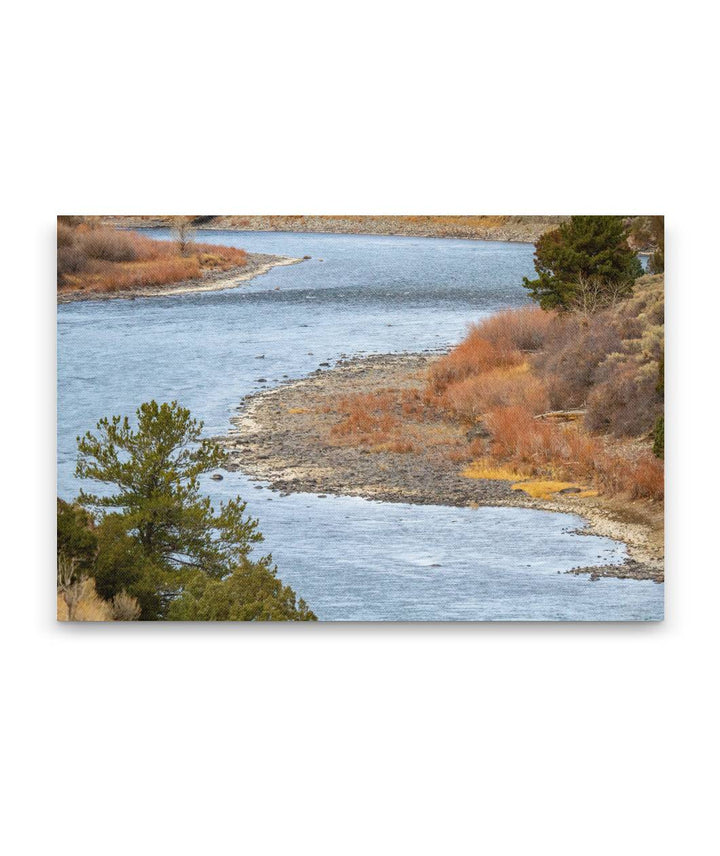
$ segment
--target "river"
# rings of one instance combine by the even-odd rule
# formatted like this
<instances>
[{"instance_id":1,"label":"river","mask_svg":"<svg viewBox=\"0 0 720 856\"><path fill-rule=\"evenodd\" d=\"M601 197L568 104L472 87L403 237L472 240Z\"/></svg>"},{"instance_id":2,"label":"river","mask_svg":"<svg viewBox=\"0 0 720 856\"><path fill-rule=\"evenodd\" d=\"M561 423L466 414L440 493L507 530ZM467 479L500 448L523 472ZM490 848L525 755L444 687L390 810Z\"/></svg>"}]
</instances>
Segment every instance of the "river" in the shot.
<instances>
[{"instance_id":1,"label":"river","mask_svg":"<svg viewBox=\"0 0 720 856\"><path fill-rule=\"evenodd\" d=\"M143 400L178 400L204 421L207 435L226 433L231 416L244 395L308 373L347 355L443 349L460 339L468 323L503 308L522 305L529 300L520 282L533 272L531 245L446 239L317 234L216 232L199 232L197 240L239 246L254 252L313 258L300 264L281 267L232 290L144 299L77 302L58 306L58 495L70 500L81 486L74 476L75 438L108 414L131 414ZM262 553L271 552L282 577L323 620L646 620L662 618L664 586L652 582L569 575L562 572L577 566L620 563L626 555L624 546L605 538L574 534L582 522L577 516L524 509L465 509L374 502L362 499L295 494L283 497L237 473L227 473L222 482L203 479L203 488L216 501L240 493L265 536ZM168 237L158 229L149 234Z\"/></svg>"}]
</instances>

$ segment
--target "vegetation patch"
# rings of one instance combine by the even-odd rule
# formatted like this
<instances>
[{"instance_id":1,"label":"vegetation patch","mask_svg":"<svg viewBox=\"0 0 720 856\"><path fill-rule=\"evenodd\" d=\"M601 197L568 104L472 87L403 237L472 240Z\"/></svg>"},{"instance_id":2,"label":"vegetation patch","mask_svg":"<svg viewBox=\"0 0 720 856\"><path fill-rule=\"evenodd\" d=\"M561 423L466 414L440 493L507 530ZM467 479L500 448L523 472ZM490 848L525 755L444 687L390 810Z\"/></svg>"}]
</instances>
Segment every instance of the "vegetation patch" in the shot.
<instances>
[{"instance_id":1,"label":"vegetation patch","mask_svg":"<svg viewBox=\"0 0 720 856\"><path fill-rule=\"evenodd\" d=\"M207 273L243 267L247 264L247 253L241 249L194 242L192 230L182 217L176 220L174 241L155 240L138 233L101 225L96 218L59 217L57 227L57 286L59 291L105 293L154 287L201 278Z\"/></svg>"}]
</instances>

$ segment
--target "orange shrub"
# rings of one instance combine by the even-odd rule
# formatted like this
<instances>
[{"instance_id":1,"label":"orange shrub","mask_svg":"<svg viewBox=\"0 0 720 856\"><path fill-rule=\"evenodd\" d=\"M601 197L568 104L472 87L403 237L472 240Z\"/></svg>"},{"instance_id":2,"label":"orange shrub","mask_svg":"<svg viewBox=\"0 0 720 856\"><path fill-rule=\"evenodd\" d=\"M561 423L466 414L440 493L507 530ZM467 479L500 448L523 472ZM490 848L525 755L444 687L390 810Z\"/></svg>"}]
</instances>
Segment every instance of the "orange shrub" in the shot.
<instances>
[{"instance_id":1,"label":"orange shrub","mask_svg":"<svg viewBox=\"0 0 720 856\"><path fill-rule=\"evenodd\" d=\"M494 369L479 375L469 377L462 381L449 385L442 396L443 404L462 418L474 420L492 409L500 407L519 406L533 413L540 413L547 410L548 400L547 392L541 380L520 366L509 369Z\"/></svg>"},{"instance_id":2,"label":"orange shrub","mask_svg":"<svg viewBox=\"0 0 720 856\"><path fill-rule=\"evenodd\" d=\"M92 266L93 273L87 277L88 286L99 291L110 292L120 290L156 286L197 278L202 274L197 257L178 257L176 258L161 258L124 264L123 265L110 263Z\"/></svg>"},{"instance_id":3,"label":"orange shrub","mask_svg":"<svg viewBox=\"0 0 720 856\"><path fill-rule=\"evenodd\" d=\"M505 344L494 345L482 337L476 328L454 349L435 363L429 371L429 382L434 392L440 393L450 384L495 368L515 366L520 364L523 360L521 353Z\"/></svg>"},{"instance_id":4,"label":"orange shrub","mask_svg":"<svg viewBox=\"0 0 720 856\"><path fill-rule=\"evenodd\" d=\"M518 309L502 311L472 326L472 333L495 345L527 351L536 351L543 347L557 317L555 312L543 310L536 306L529 306Z\"/></svg>"},{"instance_id":5,"label":"orange shrub","mask_svg":"<svg viewBox=\"0 0 720 856\"><path fill-rule=\"evenodd\" d=\"M331 436L352 438L361 443L386 442L390 431L399 426L399 421L394 414L395 399L389 391L354 395L339 401L338 409L343 415L343 419L331 428Z\"/></svg>"},{"instance_id":6,"label":"orange shrub","mask_svg":"<svg viewBox=\"0 0 720 856\"><path fill-rule=\"evenodd\" d=\"M58 285L109 292L138 287L162 285L200 277L205 270L222 270L244 266L247 262L247 253L240 248L219 246L212 244L190 244L184 255L176 242L155 240L138 233L95 224L91 221L72 224L65 218L58 220Z\"/></svg>"},{"instance_id":7,"label":"orange shrub","mask_svg":"<svg viewBox=\"0 0 720 856\"><path fill-rule=\"evenodd\" d=\"M633 498L663 499L664 493L664 463L649 452L610 451L601 438L590 435L577 425L557 424L534 419L528 411L520 407L503 407L491 411L486 420L492 435L491 451L496 458L518 465L528 466L534 474L546 474L591 480L610 494L627 494Z\"/></svg>"}]
</instances>

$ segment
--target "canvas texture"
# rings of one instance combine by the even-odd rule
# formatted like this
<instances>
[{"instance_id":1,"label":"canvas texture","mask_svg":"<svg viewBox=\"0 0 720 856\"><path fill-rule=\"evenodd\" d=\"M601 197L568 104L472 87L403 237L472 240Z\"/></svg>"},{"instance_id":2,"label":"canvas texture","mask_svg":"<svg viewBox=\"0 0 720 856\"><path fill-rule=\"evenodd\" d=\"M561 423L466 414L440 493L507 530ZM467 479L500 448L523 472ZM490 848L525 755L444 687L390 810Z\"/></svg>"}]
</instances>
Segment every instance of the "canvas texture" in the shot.
<instances>
[{"instance_id":1,"label":"canvas texture","mask_svg":"<svg viewBox=\"0 0 720 856\"><path fill-rule=\"evenodd\" d=\"M63 216L58 217L58 399L57 614L59 621L294 621L298 622L659 621L664 614L664 224L662 215L462 216Z\"/></svg>"}]
</instances>

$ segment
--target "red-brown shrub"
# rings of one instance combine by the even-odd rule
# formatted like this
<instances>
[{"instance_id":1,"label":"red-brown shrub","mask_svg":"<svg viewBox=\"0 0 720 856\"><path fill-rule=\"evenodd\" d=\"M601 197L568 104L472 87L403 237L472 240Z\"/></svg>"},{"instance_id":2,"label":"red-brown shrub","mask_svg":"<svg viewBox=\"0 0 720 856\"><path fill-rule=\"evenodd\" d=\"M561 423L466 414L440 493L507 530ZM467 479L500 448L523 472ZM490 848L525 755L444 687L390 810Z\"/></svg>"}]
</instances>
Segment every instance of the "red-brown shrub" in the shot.
<instances>
[{"instance_id":1,"label":"red-brown shrub","mask_svg":"<svg viewBox=\"0 0 720 856\"><path fill-rule=\"evenodd\" d=\"M338 403L338 410L343 416L342 420L332 427L330 432L331 436L352 438L361 443L386 442L390 431L398 426L399 422L394 414L395 398L391 393L379 392L378 393L358 394L342 399Z\"/></svg>"},{"instance_id":2,"label":"red-brown shrub","mask_svg":"<svg viewBox=\"0 0 720 856\"><path fill-rule=\"evenodd\" d=\"M536 306L528 306L518 309L502 311L472 326L471 331L494 345L526 351L536 351L543 347L556 319L556 313L543 310Z\"/></svg>"},{"instance_id":3,"label":"red-brown shrub","mask_svg":"<svg viewBox=\"0 0 720 856\"><path fill-rule=\"evenodd\" d=\"M429 381L432 389L437 393L441 392L451 383L455 383L473 375L495 368L519 365L522 361L522 354L506 344L495 345L482 338L477 329L472 331L456 348L436 362L429 371Z\"/></svg>"},{"instance_id":4,"label":"red-brown shrub","mask_svg":"<svg viewBox=\"0 0 720 856\"><path fill-rule=\"evenodd\" d=\"M226 270L247 264L247 253L242 249L211 244L191 244L192 251L182 255L176 242L154 240L136 232L126 231L87 222L71 223L66 219L58 219L58 285L80 289L107 292L133 288L155 286L199 278L205 270Z\"/></svg>"},{"instance_id":5,"label":"red-brown shrub","mask_svg":"<svg viewBox=\"0 0 720 856\"><path fill-rule=\"evenodd\" d=\"M449 385L442 396L442 401L446 407L465 419L475 420L490 410L500 407L519 406L532 413L541 413L547 410L548 402L547 392L542 382L530 372L518 367L511 369L494 369L481 374L469 377L462 381Z\"/></svg>"}]
</instances>

